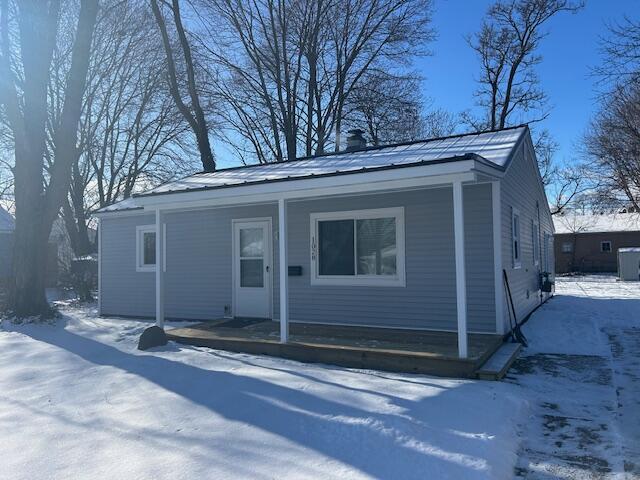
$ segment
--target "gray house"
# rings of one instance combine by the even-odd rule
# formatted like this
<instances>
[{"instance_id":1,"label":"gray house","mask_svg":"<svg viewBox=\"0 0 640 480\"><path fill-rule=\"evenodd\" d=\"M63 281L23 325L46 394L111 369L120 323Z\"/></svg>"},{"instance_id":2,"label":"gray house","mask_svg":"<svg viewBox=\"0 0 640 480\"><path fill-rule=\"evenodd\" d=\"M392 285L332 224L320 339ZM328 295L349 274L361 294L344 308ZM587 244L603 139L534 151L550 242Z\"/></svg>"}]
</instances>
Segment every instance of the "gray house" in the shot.
<instances>
[{"instance_id":1,"label":"gray house","mask_svg":"<svg viewBox=\"0 0 640 480\"><path fill-rule=\"evenodd\" d=\"M510 328L502 272L506 270L518 320L522 318L550 296L540 290L540 273L553 271L553 225L527 126L498 131L454 136L381 147L357 146L357 137L348 151L271 164L231 168L193 175L140 194L99 211L99 310L102 315L153 317L161 327L166 319L214 320L226 317L271 319L279 323L280 342L288 343L290 323L352 326L457 332L457 355L468 357L468 333L503 334Z\"/></svg>"}]
</instances>

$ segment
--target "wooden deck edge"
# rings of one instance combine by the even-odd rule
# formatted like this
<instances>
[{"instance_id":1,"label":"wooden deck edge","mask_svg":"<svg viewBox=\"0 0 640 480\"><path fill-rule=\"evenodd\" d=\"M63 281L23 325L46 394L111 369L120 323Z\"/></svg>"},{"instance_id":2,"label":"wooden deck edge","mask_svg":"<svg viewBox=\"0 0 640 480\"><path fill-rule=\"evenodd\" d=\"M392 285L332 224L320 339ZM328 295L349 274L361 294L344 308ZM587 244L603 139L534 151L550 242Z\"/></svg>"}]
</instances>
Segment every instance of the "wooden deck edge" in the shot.
<instances>
[{"instance_id":1,"label":"wooden deck edge","mask_svg":"<svg viewBox=\"0 0 640 480\"><path fill-rule=\"evenodd\" d=\"M477 369L483 359L464 359L421 354L420 352L390 351L344 346L322 345L292 342L284 344L276 341L210 337L177 335L173 332L167 332L168 339L179 343L234 352L280 357L305 363L322 363L350 368L369 369L401 373L414 373L448 377L475 378Z\"/></svg>"},{"instance_id":2,"label":"wooden deck edge","mask_svg":"<svg viewBox=\"0 0 640 480\"><path fill-rule=\"evenodd\" d=\"M511 354L499 370L495 371L491 370L483 369L484 365L477 370L476 374L477 378L482 380L486 380L495 381L502 380L506 375L509 369L515 361L519 354L522 349L522 345L518 344Z\"/></svg>"}]
</instances>

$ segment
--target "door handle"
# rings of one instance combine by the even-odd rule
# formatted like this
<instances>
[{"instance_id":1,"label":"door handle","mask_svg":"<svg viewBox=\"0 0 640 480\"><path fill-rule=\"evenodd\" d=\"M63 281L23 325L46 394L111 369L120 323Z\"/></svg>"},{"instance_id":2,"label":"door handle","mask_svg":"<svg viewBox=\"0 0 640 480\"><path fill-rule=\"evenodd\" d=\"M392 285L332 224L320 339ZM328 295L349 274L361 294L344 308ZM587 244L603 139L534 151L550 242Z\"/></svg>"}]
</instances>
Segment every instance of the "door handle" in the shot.
<instances>
[{"instance_id":1,"label":"door handle","mask_svg":"<svg viewBox=\"0 0 640 480\"><path fill-rule=\"evenodd\" d=\"M269 272L270 270L270 268L267 264L266 268L266 272Z\"/></svg>"}]
</instances>

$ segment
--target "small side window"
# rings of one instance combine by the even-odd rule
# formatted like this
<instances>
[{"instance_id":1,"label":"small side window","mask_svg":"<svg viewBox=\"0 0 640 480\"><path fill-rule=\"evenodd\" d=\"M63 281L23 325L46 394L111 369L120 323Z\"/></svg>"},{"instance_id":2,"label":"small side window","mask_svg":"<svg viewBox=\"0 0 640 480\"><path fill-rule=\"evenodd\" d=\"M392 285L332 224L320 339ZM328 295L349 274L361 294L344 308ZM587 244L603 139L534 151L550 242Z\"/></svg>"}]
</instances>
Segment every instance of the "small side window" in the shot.
<instances>
[{"instance_id":1,"label":"small side window","mask_svg":"<svg viewBox=\"0 0 640 480\"><path fill-rule=\"evenodd\" d=\"M519 211L512 207L512 220L511 224L512 228L512 262L513 268L521 268L521 251L520 228L520 216Z\"/></svg>"},{"instance_id":2,"label":"small side window","mask_svg":"<svg viewBox=\"0 0 640 480\"><path fill-rule=\"evenodd\" d=\"M563 242L562 245L562 252L565 253L572 253L573 251L573 243L571 242Z\"/></svg>"},{"instance_id":3,"label":"small side window","mask_svg":"<svg viewBox=\"0 0 640 480\"><path fill-rule=\"evenodd\" d=\"M604 253L608 253L612 251L612 246L611 241L602 241L601 244L601 252Z\"/></svg>"},{"instance_id":4,"label":"small side window","mask_svg":"<svg viewBox=\"0 0 640 480\"><path fill-rule=\"evenodd\" d=\"M156 230L155 225L143 225L136 227L136 271L141 272L154 272L156 268ZM164 246L163 255L163 270L166 271L166 224L163 227L163 242Z\"/></svg>"},{"instance_id":5,"label":"small side window","mask_svg":"<svg viewBox=\"0 0 640 480\"><path fill-rule=\"evenodd\" d=\"M532 229L531 227L532 235L532 244L533 264L537 267L540 263L540 230L538 222L532 219Z\"/></svg>"}]
</instances>

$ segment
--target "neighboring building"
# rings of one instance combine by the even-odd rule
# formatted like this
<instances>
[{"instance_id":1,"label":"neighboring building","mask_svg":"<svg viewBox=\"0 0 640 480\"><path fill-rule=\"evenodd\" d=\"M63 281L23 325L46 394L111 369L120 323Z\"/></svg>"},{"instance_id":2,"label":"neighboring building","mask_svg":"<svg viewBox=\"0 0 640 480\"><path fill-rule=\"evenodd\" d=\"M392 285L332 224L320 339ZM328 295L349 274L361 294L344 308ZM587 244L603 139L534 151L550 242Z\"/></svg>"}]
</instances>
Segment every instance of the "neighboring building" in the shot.
<instances>
[{"instance_id":1,"label":"neighboring building","mask_svg":"<svg viewBox=\"0 0 640 480\"><path fill-rule=\"evenodd\" d=\"M13 233L15 228L15 224L13 216L0 206L0 284L4 283L10 277L12 270Z\"/></svg>"},{"instance_id":2,"label":"neighboring building","mask_svg":"<svg viewBox=\"0 0 640 480\"><path fill-rule=\"evenodd\" d=\"M599 215L580 215L572 213L554 216L554 221L556 233L555 244L556 274L575 272L593 273L616 272L618 259L617 252L619 248L630 247L640 247L640 213L623 213Z\"/></svg>"},{"instance_id":3,"label":"neighboring building","mask_svg":"<svg viewBox=\"0 0 640 480\"><path fill-rule=\"evenodd\" d=\"M465 357L467 332L505 333L509 326L502 271L506 269L519 321L551 295L540 290L540 273L553 268L553 224L527 126L503 130L361 149L276 163L233 168L196 174L140 194L99 211L100 314L154 318L162 326L165 319L219 319L226 316L267 318L281 321L281 341L287 342L288 322L406 328L458 332L459 356Z\"/></svg>"}]
</instances>

